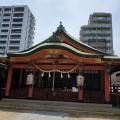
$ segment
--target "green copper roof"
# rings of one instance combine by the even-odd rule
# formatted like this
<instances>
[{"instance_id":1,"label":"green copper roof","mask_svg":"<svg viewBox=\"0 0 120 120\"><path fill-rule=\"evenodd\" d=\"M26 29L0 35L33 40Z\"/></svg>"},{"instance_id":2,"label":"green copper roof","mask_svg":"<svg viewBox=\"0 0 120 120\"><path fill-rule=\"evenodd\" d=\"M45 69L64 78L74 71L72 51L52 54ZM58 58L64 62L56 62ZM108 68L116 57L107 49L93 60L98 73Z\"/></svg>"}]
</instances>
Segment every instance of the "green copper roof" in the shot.
<instances>
[{"instance_id":1,"label":"green copper roof","mask_svg":"<svg viewBox=\"0 0 120 120\"><path fill-rule=\"evenodd\" d=\"M53 48L57 49L61 49L66 50L72 53L78 55L76 56L81 56L92 57L90 56L94 57L98 57L96 58L100 57L100 56L96 54L86 53L76 49L76 48L73 47L67 44L63 43L44 43L42 44L37 45L39 46L33 47L33 48L26 51L19 52L17 53L11 54L9 55L8 53L8 56L17 56L15 57L20 56L31 55L32 54L39 50L48 49Z\"/></svg>"},{"instance_id":2,"label":"green copper roof","mask_svg":"<svg viewBox=\"0 0 120 120\"><path fill-rule=\"evenodd\" d=\"M110 55L112 56L105 56L101 59L105 60L118 61L120 61L120 56L114 56Z\"/></svg>"}]
</instances>

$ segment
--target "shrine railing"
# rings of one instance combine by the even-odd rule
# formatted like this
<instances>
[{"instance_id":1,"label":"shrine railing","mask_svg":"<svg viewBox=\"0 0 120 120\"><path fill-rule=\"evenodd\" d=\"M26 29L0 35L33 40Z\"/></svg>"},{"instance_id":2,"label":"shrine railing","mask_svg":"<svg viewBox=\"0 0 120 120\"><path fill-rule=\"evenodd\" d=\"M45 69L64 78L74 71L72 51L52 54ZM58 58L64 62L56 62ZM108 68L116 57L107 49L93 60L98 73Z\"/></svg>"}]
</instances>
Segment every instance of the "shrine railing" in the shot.
<instances>
[{"instance_id":1,"label":"shrine railing","mask_svg":"<svg viewBox=\"0 0 120 120\"><path fill-rule=\"evenodd\" d=\"M77 102L78 100L78 92L72 92L72 90L69 90L65 91L61 89L57 90L59 89L55 89L53 92L51 89L35 88L33 90L33 95L32 99L39 100L43 100L58 101L69 101L73 102L71 101ZM99 103L104 103L104 92L99 91L83 90L83 102ZM18 88L16 89L12 89L11 88L9 97L11 98L26 99L28 98L28 88Z\"/></svg>"},{"instance_id":2,"label":"shrine railing","mask_svg":"<svg viewBox=\"0 0 120 120\"><path fill-rule=\"evenodd\" d=\"M76 92L68 91L70 92L65 91L67 92L63 91L65 90L57 89L53 91L50 89L42 89L36 88L35 90L34 88L33 95L33 99L45 100L56 101L78 101L78 93Z\"/></svg>"},{"instance_id":3,"label":"shrine railing","mask_svg":"<svg viewBox=\"0 0 120 120\"><path fill-rule=\"evenodd\" d=\"M28 96L28 88L18 88L16 89L11 89L10 91L9 98L15 98L18 99L16 98L22 99L26 99Z\"/></svg>"},{"instance_id":4,"label":"shrine railing","mask_svg":"<svg viewBox=\"0 0 120 120\"><path fill-rule=\"evenodd\" d=\"M83 97L83 101L85 102L98 103L104 103L104 98L105 100L104 93L105 92L100 91L88 90L84 90Z\"/></svg>"}]
</instances>

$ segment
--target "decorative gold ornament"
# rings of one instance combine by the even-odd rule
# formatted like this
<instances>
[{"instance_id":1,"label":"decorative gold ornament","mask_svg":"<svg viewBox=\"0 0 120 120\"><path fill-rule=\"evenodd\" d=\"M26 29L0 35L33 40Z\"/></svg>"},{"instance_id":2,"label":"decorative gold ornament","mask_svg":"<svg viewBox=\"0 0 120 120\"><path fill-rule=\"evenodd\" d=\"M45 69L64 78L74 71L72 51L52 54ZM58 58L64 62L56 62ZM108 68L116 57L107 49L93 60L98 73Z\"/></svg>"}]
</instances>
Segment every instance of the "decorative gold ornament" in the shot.
<instances>
[{"instance_id":1,"label":"decorative gold ornament","mask_svg":"<svg viewBox=\"0 0 120 120\"><path fill-rule=\"evenodd\" d=\"M13 62L15 61L15 59L11 57L10 56L10 61Z\"/></svg>"},{"instance_id":2,"label":"decorative gold ornament","mask_svg":"<svg viewBox=\"0 0 120 120\"><path fill-rule=\"evenodd\" d=\"M60 52L60 50L56 49L50 49L49 48L48 53L53 54L59 54Z\"/></svg>"},{"instance_id":3,"label":"decorative gold ornament","mask_svg":"<svg viewBox=\"0 0 120 120\"><path fill-rule=\"evenodd\" d=\"M95 63L101 63L101 58L96 58L95 61Z\"/></svg>"}]
</instances>

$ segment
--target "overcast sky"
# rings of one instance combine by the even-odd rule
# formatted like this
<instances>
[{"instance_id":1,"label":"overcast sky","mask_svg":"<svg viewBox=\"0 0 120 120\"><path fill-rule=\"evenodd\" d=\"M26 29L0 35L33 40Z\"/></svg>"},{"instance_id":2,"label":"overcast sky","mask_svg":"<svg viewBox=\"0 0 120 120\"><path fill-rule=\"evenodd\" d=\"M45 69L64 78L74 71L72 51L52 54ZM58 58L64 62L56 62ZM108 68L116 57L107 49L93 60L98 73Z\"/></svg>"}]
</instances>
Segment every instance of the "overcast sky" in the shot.
<instances>
[{"instance_id":1,"label":"overcast sky","mask_svg":"<svg viewBox=\"0 0 120 120\"><path fill-rule=\"evenodd\" d=\"M113 42L115 54L120 56L120 0L0 0L0 6L17 5L28 5L28 6L35 17L36 21L35 32L34 41L34 45L44 40L50 36L56 30L60 23L61 20L62 22L62 23L68 33L79 40L79 34L81 26L89 24L88 23L89 15L93 13L94 12L103 12L110 13L112 14L113 32Z\"/></svg>"}]
</instances>

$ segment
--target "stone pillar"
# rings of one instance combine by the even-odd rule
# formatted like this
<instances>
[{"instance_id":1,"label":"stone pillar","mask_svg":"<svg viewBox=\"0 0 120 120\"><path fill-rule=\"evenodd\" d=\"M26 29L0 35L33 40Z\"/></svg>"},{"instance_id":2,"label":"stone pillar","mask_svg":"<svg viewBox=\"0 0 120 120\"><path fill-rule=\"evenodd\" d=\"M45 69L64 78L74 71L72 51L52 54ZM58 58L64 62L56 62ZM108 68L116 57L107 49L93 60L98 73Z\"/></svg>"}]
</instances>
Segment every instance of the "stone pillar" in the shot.
<instances>
[{"instance_id":1,"label":"stone pillar","mask_svg":"<svg viewBox=\"0 0 120 120\"><path fill-rule=\"evenodd\" d=\"M13 73L13 69L11 65L8 72L7 82L6 87L5 96L8 97L9 95L9 93L11 85L12 77Z\"/></svg>"},{"instance_id":2,"label":"stone pillar","mask_svg":"<svg viewBox=\"0 0 120 120\"><path fill-rule=\"evenodd\" d=\"M107 72L105 72L105 103L109 103L110 101L110 97L109 84L109 73Z\"/></svg>"}]
</instances>

